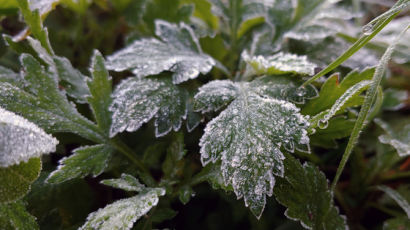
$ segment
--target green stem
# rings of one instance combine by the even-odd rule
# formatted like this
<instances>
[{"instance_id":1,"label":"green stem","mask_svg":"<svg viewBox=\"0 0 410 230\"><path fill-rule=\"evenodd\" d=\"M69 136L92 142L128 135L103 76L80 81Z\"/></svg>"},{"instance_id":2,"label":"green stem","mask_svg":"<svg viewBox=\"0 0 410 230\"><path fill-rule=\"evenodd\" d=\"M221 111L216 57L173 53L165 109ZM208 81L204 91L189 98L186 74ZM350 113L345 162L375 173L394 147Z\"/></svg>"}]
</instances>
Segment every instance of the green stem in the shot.
<instances>
[{"instance_id":1,"label":"green stem","mask_svg":"<svg viewBox=\"0 0 410 230\"><path fill-rule=\"evenodd\" d=\"M409 24L399 35L393 43L389 46L384 54L381 59L375 71L370 87L367 92L363 105L359 113L358 117L356 121L348 143L337 171L330 190L334 191L337 183L341 175L354 147L358 140L361 131L364 126L370 110L373 101L375 97L379 86L385 71L386 67L397 44L400 39L405 33L410 26Z\"/></svg>"},{"instance_id":2,"label":"green stem","mask_svg":"<svg viewBox=\"0 0 410 230\"><path fill-rule=\"evenodd\" d=\"M110 145L112 146L134 163L140 172L140 174L141 178L146 185L150 187L155 187L156 183L154 179L147 168L145 166L138 158L136 158L132 150L117 137L115 137L109 141Z\"/></svg>"}]
</instances>

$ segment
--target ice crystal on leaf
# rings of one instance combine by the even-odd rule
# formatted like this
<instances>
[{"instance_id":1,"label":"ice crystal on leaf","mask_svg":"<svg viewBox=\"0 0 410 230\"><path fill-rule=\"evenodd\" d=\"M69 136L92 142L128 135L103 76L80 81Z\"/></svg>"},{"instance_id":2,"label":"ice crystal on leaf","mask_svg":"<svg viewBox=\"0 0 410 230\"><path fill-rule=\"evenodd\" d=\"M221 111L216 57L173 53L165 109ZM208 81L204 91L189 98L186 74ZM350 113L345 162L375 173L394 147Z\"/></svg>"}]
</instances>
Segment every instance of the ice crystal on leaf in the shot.
<instances>
[{"instance_id":1,"label":"ice crystal on leaf","mask_svg":"<svg viewBox=\"0 0 410 230\"><path fill-rule=\"evenodd\" d=\"M112 120L112 124L110 132L110 137L125 130L131 132L139 129L142 125L150 120L155 116L156 136L162 136L173 130L177 131L181 128L182 119L186 119L187 111L186 98L188 94L186 90L172 83L170 79L164 78L129 78L119 84L113 94L113 102L109 109L113 112Z\"/></svg>"},{"instance_id":2,"label":"ice crystal on leaf","mask_svg":"<svg viewBox=\"0 0 410 230\"><path fill-rule=\"evenodd\" d=\"M266 195L271 196L275 181L275 176L282 177L284 172L282 147L291 152L297 149L301 151L309 152L309 140L306 129L309 125L305 117L300 114L298 108L292 103L287 100L291 98L301 101L305 98L316 96L317 92L310 87L302 95L297 92L297 86L291 84L292 80L288 77L272 77L268 76L249 83L234 83L227 81L215 81L201 87L195 98L200 105L205 102L212 103L212 106L202 106L197 107L204 112L219 108L225 104L230 104L219 115L206 125L205 132L200 141L201 151L201 160L204 165L213 162L221 161L221 169L225 185L232 185L234 191L238 198L244 198L245 203L258 218L261 216L266 202ZM271 87L277 83L279 88ZM286 85L279 84L286 82Z\"/></svg>"},{"instance_id":3,"label":"ice crystal on leaf","mask_svg":"<svg viewBox=\"0 0 410 230\"><path fill-rule=\"evenodd\" d=\"M399 120L392 125L385 122L380 119L375 119L375 121L386 133L386 134L379 136L379 142L390 145L396 149L398 154L402 157L409 156L410 154L410 127L409 120Z\"/></svg>"},{"instance_id":4,"label":"ice crystal on leaf","mask_svg":"<svg viewBox=\"0 0 410 230\"><path fill-rule=\"evenodd\" d=\"M111 185L118 188L124 189L128 191L139 191L138 195L132 197L119 200L90 214L87 218L87 222L79 230L93 229L108 230L127 230L132 228L134 223L141 217L147 213L150 209L158 204L159 196L165 195L165 189L161 188L147 188L143 185L135 178L129 175L123 174L121 179L106 180L101 183Z\"/></svg>"},{"instance_id":5,"label":"ice crystal on leaf","mask_svg":"<svg viewBox=\"0 0 410 230\"><path fill-rule=\"evenodd\" d=\"M45 132L36 125L21 117L0 107L0 167L6 167L17 164L21 162L26 162L31 158L37 157L47 153L54 152L58 141L53 137Z\"/></svg>"},{"instance_id":6,"label":"ice crystal on leaf","mask_svg":"<svg viewBox=\"0 0 410 230\"><path fill-rule=\"evenodd\" d=\"M164 71L170 71L174 73L172 77L173 83L177 84L197 77L200 73L205 74L209 72L216 63L213 58L203 53L200 47L199 42L191 28L182 22L179 26L160 20L156 20L156 35L162 39L160 40L154 38L138 40L121 50L107 57L107 69L118 71L131 70L137 77L141 77L158 74Z\"/></svg>"}]
</instances>

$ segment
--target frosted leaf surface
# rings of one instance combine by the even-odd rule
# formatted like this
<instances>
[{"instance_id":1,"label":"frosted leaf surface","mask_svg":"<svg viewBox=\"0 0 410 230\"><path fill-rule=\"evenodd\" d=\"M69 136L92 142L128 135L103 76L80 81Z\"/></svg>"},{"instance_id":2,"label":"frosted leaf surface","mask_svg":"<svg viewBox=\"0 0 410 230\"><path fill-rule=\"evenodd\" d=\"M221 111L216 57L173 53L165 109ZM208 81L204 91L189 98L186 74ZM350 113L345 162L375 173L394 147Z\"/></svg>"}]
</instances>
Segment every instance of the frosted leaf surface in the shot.
<instances>
[{"instance_id":1,"label":"frosted leaf surface","mask_svg":"<svg viewBox=\"0 0 410 230\"><path fill-rule=\"evenodd\" d=\"M0 107L0 167L6 167L17 164L21 162L27 162L30 158L39 157L43 154L54 152L58 141L53 137L44 132L41 128L22 117L11 112L7 111Z\"/></svg>"},{"instance_id":2,"label":"frosted leaf surface","mask_svg":"<svg viewBox=\"0 0 410 230\"><path fill-rule=\"evenodd\" d=\"M1 228L6 230L10 229L27 230L37 230L40 228L36 222L36 218L29 213L24 206L24 201L18 201L14 203L0 204L0 224Z\"/></svg>"},{"instance_id":3,"label":"frosted leaf surface","mask_svg":"<svg viewBox=\"0 0 410 230\"><path fill-rule=\"evenodd\" d=\"M145 185L141 184L136 178L128 174L123 173L119 179L109 179L101 181L102 184L109 186L127 191L132 191L139 192L144 190L145 189Z\"/></svg>"},{"instance_id":4,"label":"frosted leaf surface","mask_svg":"<svg viewBox=\"0 0 410 230\"><path fill-rule=\"evenodd\" d=\"M147 188L138 195L134 196L130 198L122 199L115 202L88 215L86 223L79 230L92 230L96 229L103 230L127 230L132 228L134 223L141 217L147 213L153 207L157 205L159 200L159 196L165 195L165 189L161 188Z\"/></svg>"},{"instance_id":5,"label":"frosted leaf surface","mask_svg":"<svg viewBox=\"0 0 410 230\"><path fill-rule=\"evenodd\" d=\"M95 177L99 175L104 172L108 165L110 159L114 150L108 145L100 144L102 145L87 146L75 149L74 154L68 157L64 157L59 161L59 165L57 169L51 173L47 179L47 183L60 183L72 179L77 178L81 178L91 174Z\"/></svg>"},{"instance_id":6,"label":"frosted leaf surface","mask_svg":"<svg viewBox=\"0 0 410 230\"><path fill-rule=\"evenodd\" d=\"M280 149L283 145L286 150L293 152L295 148L304 151L309 152L309 140L306 129L308 125L306 118L299 113L299 109L293 104L279 97L275 98L268 95L260 94L265 91L256 83L232 83L236 88L236 97L219 115L206 125L205 132L200 141L201 151L201 160L204 166L211 162L214 163L220 160L222 173L225 185L231 185L238 198L244 198L245 203L258 218L261 216L266 202L266 195L271 196L275 181L275 176L283 177L283 164L284 156ZM200 88L200 92L195 96L198 101L210 95L217 97L218 95L203 93L207 85ZM221 85L221 91L227 82L211 83L211 84Z\"/></svg>"},{"instance_id":7,"label":"frosted leaf surface","mask_svg":"<svg viewBox=\"0 0 410 230\"><path fill-rule=\"evenodd\" d=\"M39 10L40 14L41 15L45 14L51 11L53 8L60 0L29 0L30 9L31 11L38 10Z\"/></svg>"},{"instance_id":8,"label":"frosted leaf surface","mask_svg":"<svg viewBox=\"0 0 410 230\"><path fill-rule=\"evenodd\" d=\"M386 134L379 136L379 140L381 143L388 144L395 148L400 157L410 156L410 124L408 119L406 120L400 121L395 124L391 125L385 122L380 119L375 119L375 121L386 133Z\"/></svg>"},{"instance_id":9,"label":"frosted leaf surface","mask_svg":"<svg viewBox=\"0 0 410 230\"><path fill-rule=\"evenodd\" d=\"M394 200L405 212L408 218L410 219L410 206L409 201L408 201L398 192L394 190L389 187L383 185L381 186L377 186L378 189L384 192Z\"/></svg>"},{"instance_id":10,"label":"frosted leaf surface","mask_svg":"<svg viewBox=\"0 0 410 230\"><path fill-rule=\"evenodd\" d=\"M141 77L158 74L164 71L169 71L173 72L172 78L174 83L177 84L197 77L200 73L205 74L209 72L216 63L213 58L203 53L200 47L198 40L190 27L182 22L179 26L160 20L156 20L156 34L162 40L153 39L155 38L138 40L121 50L107 57L106 65L108 69L117 71L132 70L137 77Z\"/></svg>"},{"instance_id":11,"label":"frosted leaf surface","mask_svg":"<svg viewBox=\"0 0 410 230\"><path fill-rule=\"evenodd\" d=\"M236 98L239 93L237 85L233 82L228 80L214 80L203 86L199 88L199 92L195 96L195 101L194 108L203 112L217 111L218 110L229 103Z\"/></svg>"},{"instance_id":12,"label":"frosted leaf surface","mask_svg":"<svg viewBox=\"0 0 410 230\"><path fill-rule=\"evenodd\" d=\"M21 79L19 75L13 71L9 69L2 66L0 66L0 82L8 82L14 84L18 84L19 81L21 81Z\"/></svg>"},{"instance_id":13,"label":"frosted leaf surface","mask_svg":"<svg viewBox=\"0 0 410 230\"><path fill-rule=\"evenodd\" d=\"M291 73L295 74L308 75L313 75L316 64L312 63L308 61L306 56L300 56L281 52L274 55L265 57L260 55L251 57L246 51L242 55L242 59L249 64L250 64L256 73L257 74L264 74L277 75Z\"/></svg>"},{"instance_id":14,"label":"frosted leaf surface","mask_svg":"<svg viewBox=\"0 0 410 230\"><path fill-rule=\"evenodd\" d=\"M186 90L178 86L173 84L171 80L166 78L129 78L120 83L113 94L113 102L109 110L113 112L112 121L112 125L110 131L110 137L125 130L131 132L139 129L142 125L150 120L155 116L156 135L157 137L165 135L172 130L176 131L180 129L182 120L186 118L187 113L186 98L188 94Z\"/></svg>"},{"instance_id":15,"label":"frosted leaf surface","mask_svg":"<svg viewBox=\"0 0 410 230\"><path fill-rule=\"evenodd\" d=\"M58 89L57 77L55 72L47 70L30 55L22 54L21 60L24 70L22 73L24 77L25 87L24 89L15 86L6 82L0 82L0 105L7 110L20 114L43 129L48 132L71 132L93 141L100 142L105 140L101 133L93 123L78 113L73 104L68 101L65 94Z\"/></svg>"},{"instance_id":16,"label":"frosted leaf surface","mask_svg":"<svg viewBox=\"0 0 410 230\"><path fill-rule=\"evenodd\" d=\"M332 194L328 187L328 182L324 174L314 165L306 163L302 166L300 162L290 155L286 155L286 160L284 161L285 169L285 178L277 178L277 184L273 191L278 202L287 207L285 214L287 218L297 221L300 221L303 227L307 229L340 230L344 230L348 229L345 217L340 215L338 208L334 206Z\"/></svg>"}]
</instances>

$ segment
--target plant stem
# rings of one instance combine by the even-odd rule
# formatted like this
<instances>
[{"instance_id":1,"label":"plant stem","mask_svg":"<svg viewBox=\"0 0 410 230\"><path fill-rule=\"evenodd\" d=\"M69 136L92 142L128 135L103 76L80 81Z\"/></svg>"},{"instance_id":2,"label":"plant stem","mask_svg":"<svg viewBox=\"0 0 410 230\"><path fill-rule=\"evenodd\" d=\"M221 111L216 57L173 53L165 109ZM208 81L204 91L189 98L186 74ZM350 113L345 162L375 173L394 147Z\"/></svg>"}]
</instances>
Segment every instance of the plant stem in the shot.
<instances>
[{"instance_id":1,"label":"plant stem","mask_svg":"<svg viewBox=\"0 0 410 230\"><path fill-rule=\"evenodd\" d=\"M155 187L156 183L154 179L149 171L145 166L139 159L135 157L133 151L117 137L115 137L108 142L116 149L133 162L136 166L140 172L141 179L142 179L147 186L151 187Z\"/></svg>"},{"instance_id":2,"label":"plant stem","mask_svg":"<svg viewBox=\"0 0 410 230\"><path fill-rule=\"evenodd\" d=\"M348 143L337 171L330 190L334 191L337 183L341 175L354 147L358 140L361 131L369 114L370 108L375 97L379 86L385 71L386 67L397 44L400 39L405 33L410 26L409 24L399 35L392 43L387 49L380 61L375 71L370 87L367 92L363 105L359 113L358 117L356 121Z\"/></svg>"}]
</instances>

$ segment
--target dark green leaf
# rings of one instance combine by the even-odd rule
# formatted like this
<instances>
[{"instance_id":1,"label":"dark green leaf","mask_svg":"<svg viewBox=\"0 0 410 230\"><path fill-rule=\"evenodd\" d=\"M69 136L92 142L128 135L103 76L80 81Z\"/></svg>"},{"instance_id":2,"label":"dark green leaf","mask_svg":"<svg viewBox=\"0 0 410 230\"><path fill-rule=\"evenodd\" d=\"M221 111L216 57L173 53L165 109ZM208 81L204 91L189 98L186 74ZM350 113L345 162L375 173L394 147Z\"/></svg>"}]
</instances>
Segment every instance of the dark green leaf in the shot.
<instances>
[{"instance_id":1,"label":"dark green leaf","mask_svg":"<svg viewBox=\"0 0 410 230\"><path fill-rule=\"evenodd\" d=\"M35 230L40 229L36 222L36 218L31 215L26 210L23 202L19 201L18 202L6 204L0 204L0 223L1 229L6 230Z\"/></svg>"},{"instance_id":2,"label":"dark green leaf","mask_svg":"<svg viewBox=\"0 0 410 230\"><path fill-rule=\"evenodd\" d=\"M109 186L127 191L131 191L138 192L142 191L145 189L145 185L141 184L136 178L130 175L126 174L122 174L120 179L110 179L101 181L101 185L102 184Z\"/></svg>"}]
</instances>

